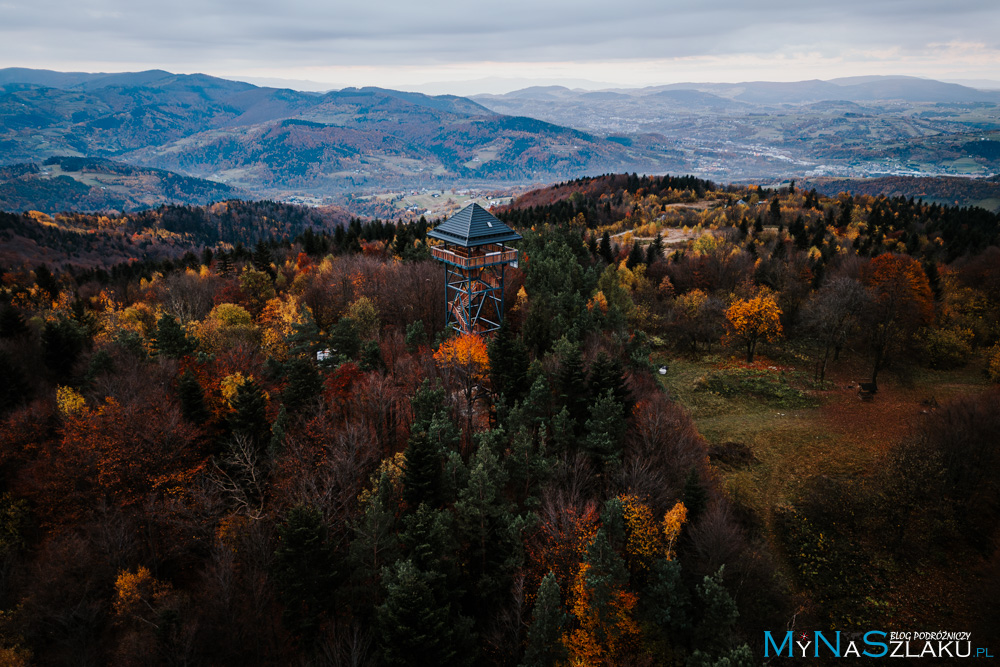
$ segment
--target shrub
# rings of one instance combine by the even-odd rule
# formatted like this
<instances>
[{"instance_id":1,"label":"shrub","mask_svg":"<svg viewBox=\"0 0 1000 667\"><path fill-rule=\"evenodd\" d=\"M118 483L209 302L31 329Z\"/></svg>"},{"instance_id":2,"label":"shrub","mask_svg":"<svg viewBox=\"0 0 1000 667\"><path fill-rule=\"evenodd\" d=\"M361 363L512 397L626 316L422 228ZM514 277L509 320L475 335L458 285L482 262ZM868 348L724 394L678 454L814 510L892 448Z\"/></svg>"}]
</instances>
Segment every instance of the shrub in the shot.
<instances>
[{"instance_id":1,"label":"shrub","mask_svg":"<svg viewBox=\"0 0 1000 667\"><path fill-rule=\"evenodd\" d=\"M812 403L804 392L790 385L788 372L775 366L765 366L761 364L724 366L711 372L701 380L699 388L727 397L748 395L775 402L787 407L804 406Z\"/></svg>"},{"instance_id":2,"label":"shrub","mask_svg":"<svg viewBox=\"0 0 1000 667\"><path fill-rule=\"evenodd\" d=\"M958 327L940 328L922 328L917 338L922 354L923 362L933 368L946 369L959 367L967 363L972 353L972 347L973 333L971 329Z\"/></svg>"}]
</instances>

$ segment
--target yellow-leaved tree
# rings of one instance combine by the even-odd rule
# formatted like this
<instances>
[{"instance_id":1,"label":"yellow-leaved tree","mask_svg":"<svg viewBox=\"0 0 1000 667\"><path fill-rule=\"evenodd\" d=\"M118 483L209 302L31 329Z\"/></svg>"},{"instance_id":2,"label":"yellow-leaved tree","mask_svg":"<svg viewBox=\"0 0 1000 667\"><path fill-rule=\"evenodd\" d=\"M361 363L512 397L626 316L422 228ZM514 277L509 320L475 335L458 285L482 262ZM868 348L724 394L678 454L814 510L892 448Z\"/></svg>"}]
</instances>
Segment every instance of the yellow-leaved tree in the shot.
<instances>
[{"instance_id":1,"label":"yellow-leaved tree","mask_svg":"<svg viewBox=\"0 0 1000 667\"><path fill-rule=\"evenodd\" d=\"M730 339L738 342L745 347L747 364L753 362L757 345L762 339L771 342L778 339L782 334L780 319L782 312L772 293L763 292L753 297L734 301L726 311L727 326Z\"/></svg>"}]
</instances>

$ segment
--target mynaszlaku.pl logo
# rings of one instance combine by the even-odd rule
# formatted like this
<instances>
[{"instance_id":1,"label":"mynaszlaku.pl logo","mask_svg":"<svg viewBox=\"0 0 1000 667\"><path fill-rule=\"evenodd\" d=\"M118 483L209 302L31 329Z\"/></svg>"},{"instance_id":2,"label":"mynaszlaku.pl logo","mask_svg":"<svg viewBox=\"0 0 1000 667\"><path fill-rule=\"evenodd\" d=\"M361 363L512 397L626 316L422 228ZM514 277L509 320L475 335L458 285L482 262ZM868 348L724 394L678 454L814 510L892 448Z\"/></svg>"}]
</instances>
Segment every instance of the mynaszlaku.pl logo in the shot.
<instances>
[{"instance_id":1,"label":"mynaszlaku.pl logo","mask_svg":"<svg viewBox=\"0 0 1000 667\"><path fill-rule=\"evenodd\" d=\"M764 657L779 658L837 657L900 658L992 658L996 655L989 647L973 646L970 632L904 632L871 630L866 632L816 631L812 633L787 631L783 633L764 632Z\"/></svg>"}]
</instances>

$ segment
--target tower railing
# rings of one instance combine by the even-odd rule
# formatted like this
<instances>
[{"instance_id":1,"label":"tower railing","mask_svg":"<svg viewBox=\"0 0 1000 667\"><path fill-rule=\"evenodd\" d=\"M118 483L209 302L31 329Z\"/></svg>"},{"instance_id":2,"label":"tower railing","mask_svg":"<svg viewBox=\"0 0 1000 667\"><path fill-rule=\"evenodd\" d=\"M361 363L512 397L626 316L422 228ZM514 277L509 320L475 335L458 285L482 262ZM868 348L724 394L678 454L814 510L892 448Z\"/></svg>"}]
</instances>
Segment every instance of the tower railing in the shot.
<instances>
[{"instance_id":1,"label":"tower railing","mask_svg":"<svg viewBox=\"0 0 1000 667\"><path fill-rule=\"evenodd\" d=\"M466 269L478 268L517 261L519 252L515 249L508 248L497 245L473 247L466 253L454 250L455 246L431 246L432 257L441 261Z\"/></svg>"}]
</instances>

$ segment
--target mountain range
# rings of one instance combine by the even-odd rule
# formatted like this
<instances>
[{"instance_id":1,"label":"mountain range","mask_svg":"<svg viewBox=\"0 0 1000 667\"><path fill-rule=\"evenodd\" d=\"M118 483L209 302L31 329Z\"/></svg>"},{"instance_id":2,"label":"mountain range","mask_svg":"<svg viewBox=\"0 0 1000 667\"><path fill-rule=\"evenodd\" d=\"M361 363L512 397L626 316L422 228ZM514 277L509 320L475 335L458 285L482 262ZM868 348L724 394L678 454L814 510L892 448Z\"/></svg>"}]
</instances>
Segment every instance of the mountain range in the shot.
<instances>
[{"instance_id":1,"label":"mountain range","mask_svg":"<svg viewBox=\"0 0 1000 667\"><path fill-rule=\"evenodd\" d=\"M0 164L35 163L60 156L93 157L220 182L259 197L284 198L294 195L326 197L369 191L478 185L495 186L549 182L608 172L688 173L723 181L835 176L858 177L889 174L987 176L1000 170L1000 92L911 77L857 77L827 81L674 84L640 89L574 90L557 86L531 87L501 95L481 95L471 98L356 87L322 93L265 87L198 74L180 75L159 70L113 74L73 73L11 68L0 70Z\"/></svg>"},{"instance_id":2,"label":"mountain range","mask_svg":"<svg viewBox=\"0 0 1000 667\"><path fill-rule=\"evenodd\" d=\"M627 147L599 136L529 118L499 114L463 97L426 95L373 88L352 88L321 94L263 87L201 75L177 75L162 71L101 75L10 69L0 71L0 153L6 162L29 162L61 155L108 157L133 164L164 169L229 183L265 196L294 191L329 193L368 187L393 187L456 181L493 183L545 181L592 172L631 170L654 171L670 169L669 153L648 142Z\"/></svg>"}]
</instances>

